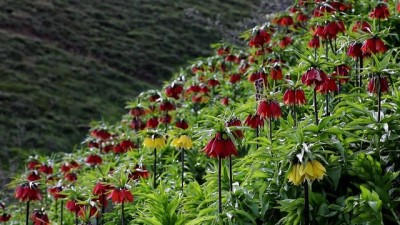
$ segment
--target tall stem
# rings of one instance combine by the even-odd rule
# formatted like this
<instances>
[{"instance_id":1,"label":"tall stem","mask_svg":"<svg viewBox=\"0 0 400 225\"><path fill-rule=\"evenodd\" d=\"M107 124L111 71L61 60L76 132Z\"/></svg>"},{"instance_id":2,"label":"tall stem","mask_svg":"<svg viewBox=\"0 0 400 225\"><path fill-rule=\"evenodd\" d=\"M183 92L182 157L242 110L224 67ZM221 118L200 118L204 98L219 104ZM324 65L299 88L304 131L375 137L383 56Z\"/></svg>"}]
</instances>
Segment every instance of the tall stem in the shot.
<instances>
[{"instance_id":1,"label":"tall stem","mask_svg":"<svg viewBox=\"0 0 400 225\"><path fill-rule=\"evenodd\" d=\"M378 114L377 118L378 124L381 120L381 94L382 96L381 88L380 75L378 75Z\"/></svg>"},{"instance_id":2,"label":"tall stem","mask_svg":"<svg viewBox=\"0 0 400 225\"><path fill-rule=\"evenodd\" d=\"M75 225L78 225L78 213L76 210L75 215Z\"/></svg>"},{"instance_id":3,"label":"tall stem","mask_svg":"<svg viewBox=\"0 0 400 225\"><path fill-rule=\"evenodd\" d=\"M124 201L122 201L121 210L121 221L122 223L120 224L124 225L125 224L124 221Z\"/></svg>"},{"instance_id":4,"label":"tall stem","mask_svg":"<svg viewBox=\"0 0 400 225\"><path fill-rule=\"evenodd\" d=\"M229 159L229 165L230 181L230 190L232 193L233 189L233 179L232 164L232 158L230 154Z\"/></svg>"},{"instance_id":5,"label":"tall stem","mask_svg":"<svg viewBox=\"0 0 400 225\"><path fill-rule=\"evenodd\" d=\"M268 126L269 124L269 139L271 143L272 141L272 120L270 117L268 122L269 122Z\"/></svg>"},{"instance_id":6,"label":"tall stem","mask_svg":"<svg viewBox=\"0 0 400 225\"><path fill-rule=\"evenodd\" d=\"M359 87L362 87L362 75L361 75L363 68L363 57L360 57L359 68L359 75L360 73L359 78Z\"/></svg>"},{"instance_id":7,"label":"tall stem","mask_svg":"<svg viewBox=\"0 0 400 225\"><path fill-rule=\"evenodd\" d=\"M325 97L326 105L326 115L324 116L329 116L330 115L329 112L329 95L327 92Z\"/></svg>"},{"instance_id":8,"label":"tall stem","mask_svg":"<svg viewBox=\"0 0 400 225\"><path fill-rule=\"evenodd\" d=\"M259 127L257 124L256 129L255 133L256 131L256 138L260 137L259 136ZM259 146L257 141L256 148L257 150Z\"/></svg>"},{"instance_id":9,"label":"tall stem","mask_svg":"<svg viewBox=\"0 0 400 225\"><path fill-rule=\"evenodd\" d=\"M30 202L28 199L26 207L26 225L29 225L29 208Z\"/></svg>"},{"instance_id":10,"label":"tall stem","mask_svg":"<svg viewBox=\"0 0 400 225\"><path fill-rule=\"evenodd\" d=\"M305 201L304 210L304 223L305 225L309 225L310 224L309 219L309 193L308 182L309 181L305 180L303 185L304 187L304 197Z\"/></svg>"},{"instance_id":11,"label":"tall stem","mask_svg":"<svg viewBox=\"0 0 400 225\"><path fill-rule=\"evenodd\" d=\"M101 224L103 225L104 223L104 218L103 216L105 212L105 205L106 197L104 193L102 195L102 199L101 214Z\"/></svg>"},{"instance_id":12,"label":"tall stem","mask_svg":"<svg viewBox=\"0 0 400 225\"><path fill-rule=\"evenodd\" d=\"M316 125L318 125L319 124L318 115L317 97L317 91L316 87L314 87L313 98L314 107L315 121Z\"/></svg>"},{"instance_id":13,"label":"tall stem","mask_svg":"<svg viewBox=\"0 0 400 225\"><path fill-rule=\"evenodd\" d=\"M184 181L184 163L185 165L184 160L184 150L185 149L181 148L181 167L182 165L181 170L181 188L183 191Z\"/></svg>"},{"instance_id":14,"label":"tall stem","mask_svg":"<svg viewBox=\"0 0 400 225\"><path fill-rule=\"evenodd\" d=\"M154 173L153 188L156 188L157 185L156 180L157 173L156 169L157 159L157 155L156 148L154 148L154 164L153 166L154 170L153 174Z\"/></svg>"},{"instance_id":15,"label":"tall stem","mask_svg":"<svg viewBox=\"0 0 400 225\"><path fill-rule=\"evenodd\" d=\"M63 225L63 200L61 200L60 205L60 225Z\"/></svg>"},{"instance_id":16,"label":"tall stem","mask_svg":"<svg viewBox=\"0 0 400 225\"><path fill-rule=\"evenodd\" d=\"M222 160L218 155L218 211L221 215L222 211L222 198L221 181L221 170L222 164Z\"/></svg>"}]
</instances>

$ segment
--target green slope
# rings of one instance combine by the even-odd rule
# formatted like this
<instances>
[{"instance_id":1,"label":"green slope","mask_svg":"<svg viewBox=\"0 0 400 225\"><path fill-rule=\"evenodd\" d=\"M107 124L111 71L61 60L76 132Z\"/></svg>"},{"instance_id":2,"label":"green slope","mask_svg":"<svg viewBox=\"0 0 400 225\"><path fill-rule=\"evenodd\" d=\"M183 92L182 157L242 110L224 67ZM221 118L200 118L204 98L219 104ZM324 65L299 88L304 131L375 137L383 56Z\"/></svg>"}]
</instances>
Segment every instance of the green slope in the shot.
<instances>
[{"instance_id":1,"label":"green slope","mask_svg":"<svg viewBox=\"0 0 400 225\"><path fill-rule=\"evenodd\" d=\"M208 0L204 1L184 0L169 1L165 0L104 0L100 1L90 0L2 0L0 6L0 135L1 156L9 157L16 152L22 155L21 149L40 149L46 151L67 151L80 142L91 120L103 118L110 122L116 121L123 112L124 102L143 90L158 86L186 61L201 55L209 55L209 44L221 40L219 29L239 29L239 22L251 16L260 1L254 0L248 1L232 0L226 1Z\"/></svg>"}]
</instances>

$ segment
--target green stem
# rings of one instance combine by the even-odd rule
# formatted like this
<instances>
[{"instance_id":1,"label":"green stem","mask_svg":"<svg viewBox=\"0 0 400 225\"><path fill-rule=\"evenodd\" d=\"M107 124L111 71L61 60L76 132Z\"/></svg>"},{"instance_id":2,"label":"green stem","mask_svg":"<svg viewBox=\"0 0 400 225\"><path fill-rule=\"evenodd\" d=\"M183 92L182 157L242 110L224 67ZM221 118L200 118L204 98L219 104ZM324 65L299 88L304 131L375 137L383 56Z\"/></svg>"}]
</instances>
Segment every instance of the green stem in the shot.
<instances>
[{"instance_id":1,"label":"green stem","mask_svg":"<svg viewBox=\"0 0 400 225\"><path fill-rule=\"evenodd\" d=\"M230 154L229 159L229 165L230 181L230 190L232 193L233 189L233 179L232 164L232 158Z\"/></svg>"},{"instance_id":2,"label":"green stem","mask_svg":"<svg viewBox=\"0 0 400 225\"><path fill-rule=\"evenodd\" d=\"M222 197L221 178L221 174L222 160L219 155L218 158L218 211L221 215L222 211Z\"/></svg>"},{"instance_id":3,"label":"green stem","mask_svg":"<svg viewBox=\"0 0 400 225\"><path fill-rule=\"evenodd\" d=\"M269 125L268 123L269 127L269 139L272 144L272 120L270 117L268 121Z\"/></svg>"},{"instance_id":4,"label":"green stem","mask_svg":"<svg viewBox=\"0 0 400 225\"><path fill-rule=\"evenodd\" d=\"M154 164L153 166L154 170L153 174L154 173L153 188L156 188L157 185L156 180L157 173L156 169L157 159L157 155L156 148L154 148Z\"/></svg>"},{"instance_id":5,"label":"green stem","mask_svg":"<svg viewBox=\"0 0 400 225\"><path fill-rule=\"evenodd\" d=\"M28 199L26 207L26 225L29 225L29 208L30 202Z\"/></svg>"},{"instance_id":6,"label":"green stem","mask_svg":"<svg viewBox=\"0 0 400 225\"><path fill-rule=\"evenodd\" d=\"M327 93L325 97L326 105L326 115L324 116L329 116L330 115L329 110L329 94Z\"/></svg>"},{"instance_id":7,"label":"green stem","mask_svg":"<svg viewBox=\"0 0 400 225\"><path fill-rule=\"evenodd\" d=\"M317 90L315 86L314 89L313 96L314 108L315 122L317 126L319 124L318 115L317 97Z\"/></svg>"},{"instance_id":8,"label":"green stem","mask_svg":"<svg viewBox=\"0 0 400 225\"><path fill-rule=\"evenodd\" d=\"M182 165L181 170L181 188L183 191L184 181L184 163L185 165L184 160L184 150L185 149L181 148L181 167Z\"/></svg>"},{"instance_id":9,"label":"green stem","mask_svg":"<svg viewBox=\"0 0 400 225\"><path fill-rule=\"evenodd\" d=\"M60 225L63 225L63 200L61 200L60 205Z\"/></svg>"},{"instance_id":10,"label":"green stem","mask_svg":"<svg viewBox=\"0 0 400 225\"><path fill-rule=\"evenodd\" d=\"M310 224L309 219L309 193L308 182L309 181L305 180L303 185L304 187L304 201L305 199L304 206L304 223L305 225L309 225Z\"/></svg>"},{"instance_id":11,"label":"green stem","mask_svg":"<svg viewBox=\"0 0 400 225\"><path fill-rule=\"evenodd\" d=\"M124 225L125 224L124 219L124 201L122 201L121 210L121 224Z\"/></svg>"}]
</instances>

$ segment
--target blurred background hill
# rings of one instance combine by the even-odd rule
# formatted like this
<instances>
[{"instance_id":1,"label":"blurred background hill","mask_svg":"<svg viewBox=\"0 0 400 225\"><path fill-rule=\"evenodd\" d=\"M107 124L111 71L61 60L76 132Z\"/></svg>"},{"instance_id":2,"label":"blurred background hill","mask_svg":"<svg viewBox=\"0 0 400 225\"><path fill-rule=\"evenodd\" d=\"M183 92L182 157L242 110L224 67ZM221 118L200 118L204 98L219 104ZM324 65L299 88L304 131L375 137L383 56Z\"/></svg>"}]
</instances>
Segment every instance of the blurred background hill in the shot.
<instances>
[{"instance_id":1,"label":"blurred background hill","mask_svg":"<svg viewBox=\"0 0 400 225\"><path fill-rule=\"evenodd\" d=\"M190 59L210 55L210 44L224 40L241 43L236 37L243 31L265 20L265 14L286 8L292 1L230 0L223 1L213 0L100 0L0 0L0 156L3 160L2 167L12 170L14 156L25 157L32 154L32 148L44 153L57 151L70 151L83 140L91 120L105 120L111 122L118 120L125 111L123 104L143 90L159 86Z\"/></svg>"}]
</instances>

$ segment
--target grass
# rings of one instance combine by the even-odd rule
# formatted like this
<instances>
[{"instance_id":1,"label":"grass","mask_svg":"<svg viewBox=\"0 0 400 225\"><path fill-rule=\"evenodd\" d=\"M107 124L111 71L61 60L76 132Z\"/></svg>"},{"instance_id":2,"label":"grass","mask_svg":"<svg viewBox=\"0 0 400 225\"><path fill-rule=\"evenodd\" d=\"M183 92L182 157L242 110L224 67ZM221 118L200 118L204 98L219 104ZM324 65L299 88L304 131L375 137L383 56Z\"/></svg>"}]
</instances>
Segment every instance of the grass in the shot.
<instances>
[{"instance_id":1,"label":"grass","mask_svg":"<svg viewBox=\"0 0 400 225\"><path fill-rule=\"evenodd\" d=\"M210 54L209 45L220 40L221 36L212 22L217 21L228 29L238 29L242 20L250 16L260 2L256 0L247 1L233 0L226 1L208 0L204 1L184 0L169 1L165 0L129 0L125 1L107 0L98 1L56 0L5 0L0 2L0 134L0 156L7 160L2 166L7 169L15 156L29 155L33 149L46 153L57 151L69 151L82 140L91 120L117 121L124 110L124 103L142 91L151 88L157 87L189 59ZM209 23L200 23L189 16L190 12L194 12Z\"/></svg>"}]
</instances>

